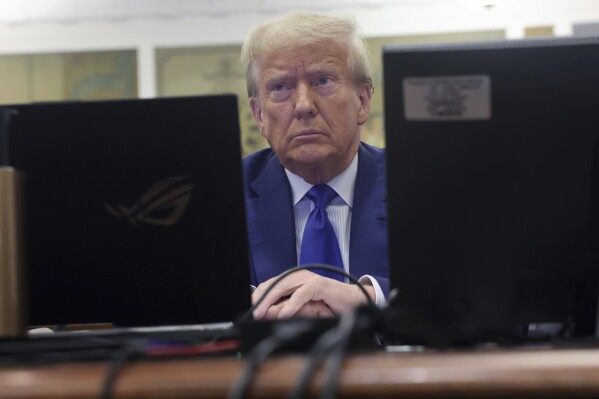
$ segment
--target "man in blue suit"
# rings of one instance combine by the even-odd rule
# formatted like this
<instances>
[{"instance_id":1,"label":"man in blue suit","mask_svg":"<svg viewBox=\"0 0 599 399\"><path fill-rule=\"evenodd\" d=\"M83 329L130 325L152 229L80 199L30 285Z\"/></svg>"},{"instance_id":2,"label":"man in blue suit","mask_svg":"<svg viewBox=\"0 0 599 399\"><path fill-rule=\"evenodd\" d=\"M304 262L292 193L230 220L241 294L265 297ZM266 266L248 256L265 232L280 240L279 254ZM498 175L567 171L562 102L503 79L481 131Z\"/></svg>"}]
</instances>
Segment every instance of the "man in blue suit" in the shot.
<instances>
[{"instance_id":1,"label":"man in blue suit","mask_svg":"<svg viewBox=\"0 0 599 399\"><path fill-rule=\"evenodd\" d=\"M387 229L384 151L360 142L360 130L369 117L372 85L367 46L358 34L356 22L351 18L295 13L261 24L250 33L242 48L242 59L247 67L247 79L250 108L260 130L271 147L244 158L244 166L252 280L257 287L252 298L255 303L280 274L301 263L302 240L307 221L317 201L307 197L313 187L327 185L334 198L326 206L326 213L335 233L344 270L359 278L374 301L381 305L388 290ZM303 270L286 277L273 289L254 313L255 318L286 318L296 316L330 316L345 312L367 301L356 285L329 278L308 270Z\"/></svg>"}]
</instances>

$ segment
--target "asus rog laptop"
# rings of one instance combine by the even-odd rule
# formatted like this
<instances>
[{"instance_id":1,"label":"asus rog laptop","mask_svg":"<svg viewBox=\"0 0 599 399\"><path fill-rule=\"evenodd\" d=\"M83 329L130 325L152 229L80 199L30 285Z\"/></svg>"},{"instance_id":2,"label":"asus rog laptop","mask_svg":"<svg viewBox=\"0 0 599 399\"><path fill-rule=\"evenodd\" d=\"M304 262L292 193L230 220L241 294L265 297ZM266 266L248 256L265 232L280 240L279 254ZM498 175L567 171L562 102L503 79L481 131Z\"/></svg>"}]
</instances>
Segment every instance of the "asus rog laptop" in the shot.
<instances>
[{"instance_id":1,"label":"asus rog laptop","mask_svg":"<svg viewBox=\"0 0 599 399\"><path fill-rule=\"evenodd\" d=\"M237 98L231 95L155 99L33 104L1 107L2 112L11 114L4 126L9 135L11 164L25 173L26 244L30 318L31 326L84 323L111 323L117 326L157 326L228 322L234 320L250 307L250 296Z\"/></svg>"}]
</instances>

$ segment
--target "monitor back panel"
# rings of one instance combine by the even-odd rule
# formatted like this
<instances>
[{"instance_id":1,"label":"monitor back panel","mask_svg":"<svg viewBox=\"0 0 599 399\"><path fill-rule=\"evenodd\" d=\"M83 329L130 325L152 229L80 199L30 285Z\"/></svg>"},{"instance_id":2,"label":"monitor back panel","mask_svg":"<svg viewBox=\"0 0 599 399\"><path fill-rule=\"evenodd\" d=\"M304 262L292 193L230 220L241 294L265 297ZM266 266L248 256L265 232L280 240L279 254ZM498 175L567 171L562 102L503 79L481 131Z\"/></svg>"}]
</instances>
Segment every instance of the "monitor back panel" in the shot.
<instances>
[{"instance_id":1,"label":"monitor back panel","mask_svg":"<svg viewBox=\"0 0 599 399\"><path fill-rule=\"evenodd\" d=\"M158 99L38 104L7 107L17 112L9 122L11 163L26 173L26 239L30 309L31 325L107 322L128 326L207 323L233 320L250 305L245 216L242 188L240 137L236 96L225 95Z\"/></svg>"},{"instance_id":2,"label":"monitor back panel","mask_svg":"<svg viewBox=\"0 0 599 399\"><path fill-rule=\"evenodd\" d=\"M599 40L482 43L398 48L386 48L384 56L385 102L392 286L399 289L400 304L425 315L448 330L516 332L521 323L565 321L578 307L596 304L596 291L586 305L578 295L588 284L595 284L597 265L597 211L599 114L596 109L596 98L599 91Z\"/></svg>"}]
</instances>

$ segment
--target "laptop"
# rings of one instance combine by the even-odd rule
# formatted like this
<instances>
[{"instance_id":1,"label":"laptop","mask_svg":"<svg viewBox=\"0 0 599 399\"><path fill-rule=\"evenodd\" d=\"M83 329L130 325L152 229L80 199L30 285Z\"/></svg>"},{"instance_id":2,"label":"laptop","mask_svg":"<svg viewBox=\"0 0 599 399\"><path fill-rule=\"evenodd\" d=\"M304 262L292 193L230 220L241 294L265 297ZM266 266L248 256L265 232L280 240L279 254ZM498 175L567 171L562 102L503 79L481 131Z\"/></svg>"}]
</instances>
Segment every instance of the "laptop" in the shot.
<instances>
[{"instance_id":1,"label":"laptop","mask_svg":"<svg viewBox=\"0 0 599 399\"><path fill-rule=\"evenodd\" d=\"M12 114L5 128L9 134L10 163L25 173L25 236L30 326L103 323L124 327L177 326L232 322L248 309L251 303L237 99L234 94L134 100L43 103L0 107L0 111Z\"/></svg>"}]
</instances>

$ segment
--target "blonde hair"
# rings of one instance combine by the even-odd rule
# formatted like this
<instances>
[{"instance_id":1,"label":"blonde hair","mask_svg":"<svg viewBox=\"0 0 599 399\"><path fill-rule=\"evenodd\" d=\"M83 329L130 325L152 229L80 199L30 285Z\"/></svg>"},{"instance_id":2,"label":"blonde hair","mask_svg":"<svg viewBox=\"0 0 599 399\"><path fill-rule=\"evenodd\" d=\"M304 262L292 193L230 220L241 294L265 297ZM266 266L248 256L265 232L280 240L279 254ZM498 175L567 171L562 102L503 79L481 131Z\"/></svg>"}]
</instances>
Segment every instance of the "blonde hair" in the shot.
<instances>
[{"instance_id":1,"label":"blonde hair","mask_svg":"<svg viewBox=\"0 0 599 399\"><path fill-rule=\"evenodd\" d=\"M256 27L251 30L242 47L241 60L246 69L247 87L249 97L258 95L258 81L260 61L263 57L279 50L305 46L322 41L337 41L343 44L347 49L348 58L347 62L351 77L356 86L367 84L372 88L371 68L369 61L369 52L365 40L358 35L358 26L354 18L350 16L329 16L307 13L292 13L269 21Z\"/></svg>"}]
</instances>

